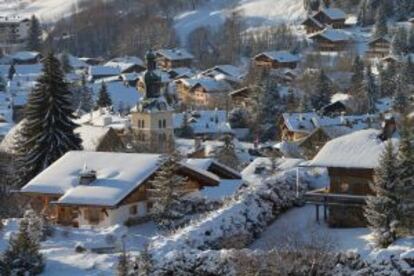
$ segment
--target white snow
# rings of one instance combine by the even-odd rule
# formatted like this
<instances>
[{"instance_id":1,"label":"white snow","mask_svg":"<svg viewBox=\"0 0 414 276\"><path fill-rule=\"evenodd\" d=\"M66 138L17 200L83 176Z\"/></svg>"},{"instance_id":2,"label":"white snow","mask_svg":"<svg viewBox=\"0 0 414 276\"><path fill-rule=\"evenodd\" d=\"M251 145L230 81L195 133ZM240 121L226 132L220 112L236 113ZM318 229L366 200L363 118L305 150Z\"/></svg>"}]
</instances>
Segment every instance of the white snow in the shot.
<instances>
[{"instance_id":1,"label":"white snow","mask_svg":"<svg viewBox=\"0 0 414 276\"><path fill-rule=\"evenodd\" d=\"M380 157L385 148L386 143L377 137L381 134L381 131L374 129L368 129L366 130L361 130L332 140L327 143L314 158L310 164L311 166L330 167L361 168L365 168L372 169L376 168L379 164ZM398 138L395 137L391 139L395 146L398 142Z\"/></svg>"},{"instance_id":2,"label":"white snow","mask_svg":"<svg viewBox=\"0 0 414 276\"><path fill-rule=\"evenodd\" d=\"M96 151L97 147L98 147L100 142L108 132L111 128L103 127L99 127L88 125L81 125L81 126L75 129L75 133L79 134L81 139L82 139L82 146L85 151Z\"/></svg>"},{"instance_id":3,"label":"white snow","mask_svg":"<svg viewBox=\"0 0 414 276\"><path fill-rule=\"evenodd\" d=\"M156 52L156 54L161 56L169 60L173 60L174 61L178 60L193 59L194 57L192 54L187 51L188 50L175 48L173 49L161 49Z\"/></svg>"},{"instance_id":4,"label":"white snow","mask_svg":"<svg viewBox=\"0 0 414 276\"><path fill-rule=\"evenodd\" d=\"M256 57L260 55L264 55L271 59L281 63L285 63L298 62L300 61L300 57L297 55L291 54L290 52L286 51L272 51L268 52L265 52L258 55Z\"/></svg>"}]
</instances>

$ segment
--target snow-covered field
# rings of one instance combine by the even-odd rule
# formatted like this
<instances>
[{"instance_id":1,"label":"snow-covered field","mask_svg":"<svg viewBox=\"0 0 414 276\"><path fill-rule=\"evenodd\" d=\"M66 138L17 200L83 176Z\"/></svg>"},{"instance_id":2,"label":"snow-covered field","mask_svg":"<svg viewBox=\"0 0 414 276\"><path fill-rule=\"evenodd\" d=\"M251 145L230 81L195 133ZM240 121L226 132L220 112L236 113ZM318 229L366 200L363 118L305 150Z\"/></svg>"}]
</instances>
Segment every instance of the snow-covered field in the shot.
<instances>
[{"instance_id":1,"label":"snow-covered field","mask_svg":"<svg viewBox=\"0 0 414 276\"><path fill-rule=\"evenodd\" d=\"M93 275L107 276L114 275L114 270L116 267L118 253L100 254L93 253L89 251L85 253L75 253L75 246L80 243L87 248L94 248L115 246L118 252L122 245L123 239L126 249L132 254L136 253L144 248L145 244L153 237L158 234L157 229L153 223L146 223L138 226L127 228L123 226L116 226L103 229L81 229L60 227L56 227L53 236L49 238L41 244L41 253L46 257L46 266L42 275L49 276L57 275L64 276L95 276ZM4 251L7 247L8 241L11 234L17 230L18 226L17 219L7 220L3 230L1 230L0 247L0 251Z\"/></svg>"},{"instance_id":2,"label":"snow-covered field","mask_svg":"<svg viewBox=\"0 0 414 276\"><path fill-rule=\"evenodd\" d=\"M240 11L243 16L248 27L254 28L257 27L276 25L282 23L298 22L306 16L302 0L211 0L208 3L194 11L187 11L175 17L175 27L182 42L185 43L185 39L191 32L199 27L210 27L215 28L221 25L230 14L234 11Z\"/></svg>"},{"instance_id":3,"label":"snow-covered field","mask_svg":"<svg viewBox=\"0 0 414 276\"><path fill-rule=\"evenodd\" d=\"M29 17L34 14L39 17L42 22L52 22L62 18L71 14L77 10L79 4L83 0L0 0L0 16L19 16L23 17L27 16Z\"/></svg>"}]
</instances>

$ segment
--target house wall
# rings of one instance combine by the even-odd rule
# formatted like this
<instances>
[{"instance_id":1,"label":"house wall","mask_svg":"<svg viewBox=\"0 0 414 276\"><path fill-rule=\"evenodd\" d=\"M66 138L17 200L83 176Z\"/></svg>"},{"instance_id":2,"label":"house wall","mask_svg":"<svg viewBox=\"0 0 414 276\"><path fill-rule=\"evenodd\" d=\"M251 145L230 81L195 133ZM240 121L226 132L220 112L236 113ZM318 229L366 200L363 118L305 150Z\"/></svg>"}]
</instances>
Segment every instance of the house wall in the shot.
<instances>
[{"instance_id":1,"label":"house wall","mask_svg":"<svg viewBox=\"0 0 414 276\"><path fill-rule=\"evenodd\" d=\"M158 57L157 60L158 66L165 69L169 69L181 67L191 67L192 63L192 59L171 60L170 60L164 57Z\"/></svg>"}]
</instances>

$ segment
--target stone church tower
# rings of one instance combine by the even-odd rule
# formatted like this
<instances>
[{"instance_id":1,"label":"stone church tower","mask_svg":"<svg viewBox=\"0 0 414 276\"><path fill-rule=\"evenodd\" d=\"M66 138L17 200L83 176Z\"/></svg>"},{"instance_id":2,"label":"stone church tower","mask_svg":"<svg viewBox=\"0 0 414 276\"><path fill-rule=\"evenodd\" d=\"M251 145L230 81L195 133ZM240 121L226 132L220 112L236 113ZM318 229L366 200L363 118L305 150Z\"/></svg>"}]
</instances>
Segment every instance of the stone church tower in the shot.
<instances>
[{"instance_id":1,"label":"stone church tower","mask_svg":"<svg viewBox=\"0 0 414 276\"><path fill-rule=\"evenodd\" d=\"M144 97L131 113L131 128L133 133L134 139L133 143L139 152L160 153L168 153L173 151L175 146L174 141L173 114L173 110L169 105L161 93L161 78L156 73L156 56L151 50L146 54L147 70L144 75L145 91Z\"/></svg>"}]
</instances>

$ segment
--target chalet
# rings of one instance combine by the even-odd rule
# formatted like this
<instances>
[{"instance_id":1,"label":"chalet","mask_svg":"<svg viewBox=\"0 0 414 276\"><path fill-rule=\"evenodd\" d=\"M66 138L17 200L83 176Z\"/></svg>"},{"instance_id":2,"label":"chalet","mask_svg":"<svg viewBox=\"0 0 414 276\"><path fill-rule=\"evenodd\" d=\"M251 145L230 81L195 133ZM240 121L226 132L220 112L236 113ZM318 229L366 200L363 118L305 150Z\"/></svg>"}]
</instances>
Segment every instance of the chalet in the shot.
<instances>
[{"instance_id":1,"label":"chalet","mask_svg":"<svg viewBox=\"0 0 414 276\"><path fill-rule=\"evenodd\" d=\"M2 63L13 64L27 65L30 64L37 64L41 62L42 56L39 52L31 51L19 51L21 52L16 52L10 55L9 55L2 57Z\"/></svg>"},{"instance_id":2,"label":"chalet","mask_svg":"<svg viewBox=\"0 0 414 276\"><path fill-rule=\"evenodd\" d=\"M341 9L333 8L324 8L319 11L314 15L313 16L314 19L321 23L321 24L328 25L336 29L344 28L346 26L345 22L347 18L347 16Z\"/></svg>"},{"instance_id":3,"label":"chalet","mask_svg":"<svg viewBox=\"0 0 414 276\"><path fill-rule=\"evenodd\" d=\"M172 69L168 70L168 73L171 79L175 79L174 80L182 78L190 78L194 77L195 73L191 68L185 67L179 67L175 68L170 68Z\"/></svg>"},{"instance_id":4,"label":"chalet","mask_svg":"<svg viewBox=\"0 0 414 276\"><path fill-rule=\"evenodd\" d=\"M121 57L115 58L104 64L104 66L118 68L121 73L137 73L142 72L145 70L145 66L143 61L140 58L136 57L128 56L124 56L126 57Z\"/></svg>"},{"instance_id":5,"label":"chalet","mask_svg":"<svg viewBox=\"0 0 414 276\"><path fill-rule=\"evenodd\" d=\"M118 76L122 73L118 67L104 66L100 65L95 65L97 66L90 66L88 72L88 79L91 83L97 80L110 77Z\"/></svg>"},{"instance_id":6,"label":"chalet","mask_svg":"<svg viewBox=\"0 0 414 276\"><path fill-rule=\"evenodd\" d=\"M206 70L206 71L202 72L202 75L213 78L218 79L224 79L230 82L237 83L241 82L244 76L244 72L239 68L233 65L226 64L228 65L218 65Z\"/></svg>"},{"instance_id":7,"label":"chalet","mask_svg":"<svg viewBox=\"0 0 414 276\"><path fill-rule=\"evenodd\" d=\"M311 34L317 32L322 31L326 26L317 20L313 17L312 16L308 16L301 24L305 29L307 34Z\"/></svg>"},{"instance_id":8,"label":"chalet","mask_svg":"<svg viewBox=\"0 0 414 276\"><path fill-rule=\"evenodd\" d=\"M349 111L348 107L342 102L344 101L336 101L322 107L319 111L320 114L324 116L338 116L347 112L348 111Z\"/></svg>"},{"instance_id":9,"label":"chalet","mask_svg":"<svg viewBox=\"0 0 414 276\"><path fill-rule=\"evenodd\" d=\"M156 53L158 66L164 69L168 69L180 67L191 67L194 56L188 52L184 49L180 49L176 48L174 49L162 49L157 51Z\"/></svg>"},{"instance_id":10,"label":"chalet","mask_svg":"<svg viewBox=\"0 0 414 276\"><path fill-rule=\"evenodd\" d=\"M228 122L227 117L227 112L223 110L219 110L204 110L188 112L178 113L173 113L173 122L174 128L177 132L181 129L184 123L183 120L187 117L187 123L192 129L194 137L199 137L205 140L207 139L211 140L220 138L224 135L232 135L234 134Z\"/></svg>"},{"instance_id":11,"label":"chalet","mask_svg":"<svg viewBox=\"0 0 414 276\"><path fill-rule=\"evenodd\" d=\"M391 40L389 37L386 36L377 38L371 40L368 44L369 50L368 48L367 54L369 58L383 58L390 54L390 50L391 44Z\"/></svg>"},{"instance_id":12,"label":"chalet","mask_svg":"<svg viewBox=\"0 0 414 276\"><path fill-rule=\"evenodd\" d=\"M238 107L247 109L251 109L254 105L253 106L254 102L253 96L256 91L261 91L261 88L257 86L246 86L233 91L229 93L231 104L234 107Z\"/></svg>"},{"instance_id":13,"label":"chalet","mask_svg":"<svg viewBox=\"0 0 414 276\"><path fill-rule=\"evenodd\" d=\"M330 184L328 188L306 193L307 202L317 205L317 217L319 212L319 205L324 205L324 216L330 226L337 227L360 227L366 225L363 215L363 207L367 195L374 194L370 188L370 184L373 180L374 174L374 169L378 167L381 154L383 153L386 143L390 140L397 148L398 140L396 133L395 121L389 120L385 125L383 130L369 129L358 131L335 139L327 143L315 157L311 162L309 166L314 167L327 167L330 179Z\"/></svg>"},{"instance_id":14,"label":"chalet","mask_svg":"<svg viewBox=\"0 0 414 276\"><path fill-rule=\"evenodd\" d=\"M224 80L217 80L213 78L205 77L200 78L184 79L180 79L176 81L178 95L184 104L191 106L206 107L224 107L228 104L227 99L228 94L232 89L231 85Z\"/></svg>"},{"instance_id":15,"label":"chalet","mask_svg":"<svg viewBox=\"0 0 414 276\"><path fill-rule=\"evenodd\" d=\"M256 66L261 67L276 69L282 68L286 68L295 69L300 61L300 57L297 55L291 54L290 52L286 51L273 51L269 52L264 52L257 55L253 58Z\"/></svg>"},{"instance_id":16,"label":"chalet","mask_svg":"<svg viewBox=\"0 0 414 276\"><path fill-rule=\"evenodd\" d=\"M370 126L374 125L377 118L371 115L351 115L345 116L343 115L334 117L322 116L315 112L310 112L306 113L283 113L281 118L279 120L279 127L282 140L298 142L309 136L311 134L317 129L321 127L340 127L345 126L349 128L353 131L369 128Z\"/></svg>"},{"instance_id":17,"label":"chalet","mask_svg":"<svg viewBox=\"0 0 414 276\"><path fill-rule=\"evenodd\" d=\"M328 27L322 31L311 35L308 37L315 42L319 50L324 51L342 51L347 48L351 41L350 37L347 34L340 30L336 30Z\"/></svg>"},{"instance_id":18,"label":"chalet","mask_svg":"<svg viewBox=\"0 0 414 276\"><path fill-rule=\"evenodd\" d=\"M149 193L150 182L160 167L159 162L160 155L154 154L139 154L71 151L67 153L49 167L34 178L19 191L30 198L32 207L43 214L51 221L58 224L77 227L92 226L105 227L147 217L151 214L152 203ZM240 175L223 166L210 164L205 170L194 165L195 161L182 161L178 173L186 178L185 192L190 193L202 190L209 187L219 187L222 179L214 173L222 174L226 179L241 180Z\"/></svg>"},{"instance_id":19,"label":"chalet","mask_svg":"<svg viewBox=\"0 0 414 276\"><path fill-rule=\"evenodd\" d=\"M79 60L86 63L87 64L89 65L87 66L95 66L103 63L105 61L101 58L97 58L85 57L80 57Z\"/></svg>"},{"instance_id":20,"label":"chalet","mask_svg":"<svg viewBox=\"0 0 414 276\"><path fill-rule=\"evenodd\" d=\"M114 129L106 127L102 127L87 125L82 125L74 130L78 134L82 140L82 146L83 150L89 151L112 152L117 152L121 151L125 148L123 142Z\"/></svg>"}]
</instances>

